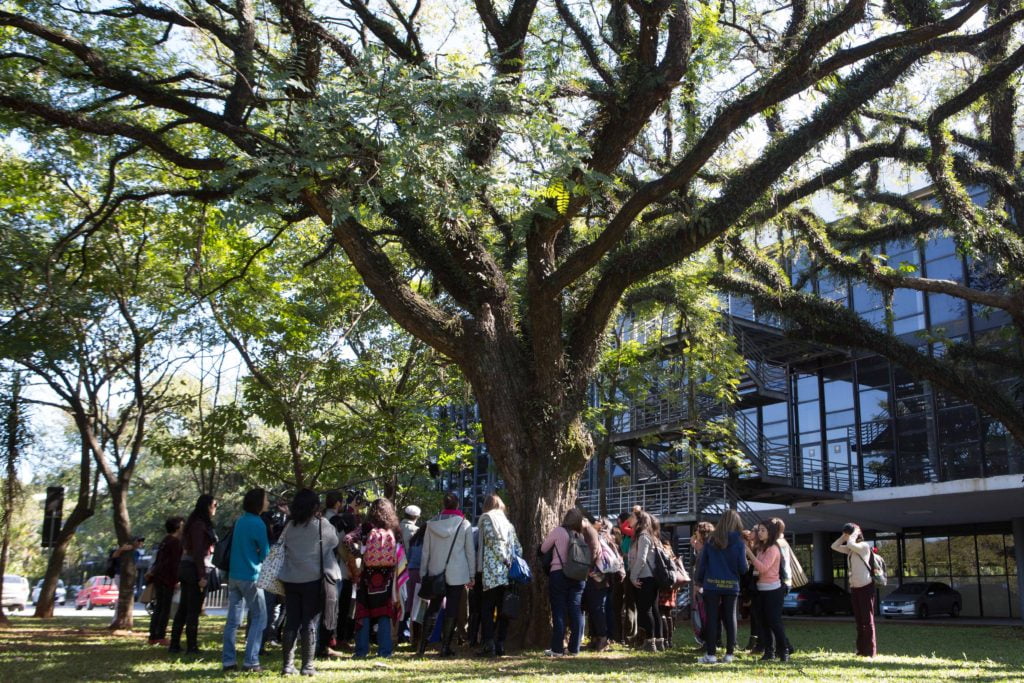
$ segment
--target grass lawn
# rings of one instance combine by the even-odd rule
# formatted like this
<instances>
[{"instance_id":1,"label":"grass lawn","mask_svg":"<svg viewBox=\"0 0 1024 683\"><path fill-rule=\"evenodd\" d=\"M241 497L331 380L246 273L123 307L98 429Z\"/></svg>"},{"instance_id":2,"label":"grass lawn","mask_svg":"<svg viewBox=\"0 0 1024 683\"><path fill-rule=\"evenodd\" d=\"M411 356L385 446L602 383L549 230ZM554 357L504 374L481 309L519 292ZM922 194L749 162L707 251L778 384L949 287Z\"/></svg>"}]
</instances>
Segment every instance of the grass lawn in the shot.
<instances>
[{"instance_id":1,"label":"grass lawn","mask_svg":"<svg viewBox=\"0 0 1024 683\"><path fill-rule=\"evenodd\" d=\"M871 662L853 656L853 624L839 622L787 621L789 636L799 650L790 663L762 664L746 654L730 665L703 666L695 663L699 654L690 638L666 653L646 654L623 650L552 660L532 652L490 661L474 658L439 660L432 656L417 661L403 648L392 659L342 660L318 663L318 680L357 681L442 681L449 683L510 678L521 680L611 681L684 680L721 681L802 680L837 681L943 681L952 680L995 681L1024 680L1024 627L981 627L880 623L878 633L881 655ZM220 672L220 636L223 619L205 617L201 622L201 657L170 656L161 648L149 647L145 641L145 618L134 635L113 637L106 631L104 618L66 618L43 622L19 616L10 629L0 630L0 681L6 682L97 680L165 681L174 680L277 679L281 661L279 650L262 659L262 664L274 673L229 675ZM746 630L740 627L744 643Z\"/></svg>"}]
</instances>

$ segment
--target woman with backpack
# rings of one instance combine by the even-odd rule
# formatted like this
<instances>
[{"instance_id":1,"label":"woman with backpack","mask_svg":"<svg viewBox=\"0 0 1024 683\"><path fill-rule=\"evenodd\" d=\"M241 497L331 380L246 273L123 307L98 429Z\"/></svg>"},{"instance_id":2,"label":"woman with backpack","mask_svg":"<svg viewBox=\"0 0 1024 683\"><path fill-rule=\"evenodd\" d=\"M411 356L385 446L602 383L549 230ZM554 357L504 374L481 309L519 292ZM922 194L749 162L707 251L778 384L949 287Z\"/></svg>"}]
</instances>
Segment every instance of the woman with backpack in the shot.
<instances>
[{"instance_id":1,"label":"woman with backpack","mask_svg":"<svg viewBox=\"0 0 1024 683\"><path fill-rule=\"evenodd\" d=\"M365 658L369 652L371 628L376 621L378 657L389 658L393 652L391 624L401 622L403 609L400 590L408 579L405 554L401 540L402 536L394 506L389 499L381 497L370 503L366 522L358 529L345 536L344 541L351 555L361 557L362 561L356 580L357 585L355 619L356 636L354 658Z\"/></svg>"},{"instance_id":2,"label":"woman with backpack","mask_svg":"<svg viewBox=\"0 0 1024 683\"><path fill-rule=\"evenodd\" d=\"M843 528L841 537L832 544L831 549L847 556L847 570L849 578L851 601L856 627L856 652L858 656L873 657L877 654L874 618L876 594L870 565L872 553L871 546L866 542L859 526L853 523L847 523Z\"/></svg>"},{"instance_id":3,"label":"woman with backpack","mask_svg":"<svg viewBox=\"0 0 1024 683\"><path fill-rule=\"evenodd\" d=\"M654 521L650 514L642 510L635 513L634 536L627 556L628 576L635 589L639 631L642 632L642 649L653 652L665 650L665 642L657 602L659 590L654 577L654 554L660 545L660 541L655 534Z\"/></svg>"},{"instance_id":4,"label":"woman with backpack","mask_svg":"<svg viewBox=\"0 0 1024 683\"><path fill-rule=\"evenodd\" d=\"M730 509L724 513L702 549L699 559L696 577L704 598L707 620L704 637L705 655L699 659L700 663L713 664L717 662L716 650L720 632L720 616L724 616L727 650L724 660L727 664L733 661L736 642L736 605L741 578L748 568L745 552L745 544L741 536L742 522L736 511Z\"/></svg>"},{"instance_id":5,"label":"woman with backpack","mask_svg":"<svg viewBox=\"0 0 1024 683\"><path fill-rule=\"evenodd\" d=\"M757 621L760 625L759 642L763 649L762 661L771 661L777 656L780 661L789 661L789 653L786 646L786 638L782 618L783 601L787 590L782 580L783 562L782 553L777 541L779 537L779 526L769 521L760 523L755 528L757 536L756 553L749 548L745 550L747 559L754 567L757 573L757 598L754 603L759 614Z\"/></svg>"},{"instance_id":6,"label":"woman with backpack","mask_svg":"<svg viewBox=\"0 0 1024 683\"><path fill-rule=\"evenodd\" d=\"M284 561L278 577L285 587L285 625L282 639L283 659L282 675L293 675L297 672L294 666L296 643L301 643L301 675L312 676L316 673L313 663L317 628L324 608L322 592L323 575L330 571L334 578L341 580L335 553L339 540L334 526L319 516L320 504L318 495L310 489L302 489L295 496L290 507L290 518L280 536L284 545Z\"/></svg>"},{"instance_id":7,"label":"woman with backpack","mask_svg":"<svg viewBox=\"0 0 1024 683\"><path fill-rule=\"evenodd\" d=\"M502 609L506 591L509 586L509 566L511 558L522 554L521 546L514 528L505 513L505 504L499 496L491 494L485 500L482 514L478 520L479 540L477 562L482 584L481 609L483 648L477 653L481 656L503 656L509 621Z\"/></svg>"},{"instance_id":8,"label":"woman with backpack","mask_svg":"<svg viewBox=\"0 0 1024 683\"><path fill-rule=\"evenodd\" d=\"M438 594L430 594L430 603L417 646L417 656L423 655L443 603L445 608L441 657L454 656L451 646L454 635L460 602L467 587L472 587L476 568L476 555L471 525L459 507L459 500L455 493L449 492L443 497L443 510L438 516L427 522L421 561L421 595L427 587L428 579L443 576L444 590Z\"/></svg>"},{"instance_id":9,"label":"woman with backpack","mask_svg":"<svg viewBox=\"0 0 1024 683\"><path fill-rule=\"evenodd\" d=\"M612 623L611 602L612 578L623 571L623 566L614 541L605 526L606 520L597 517L592 526L597 535L600 550L598 560L588 576L584 590L583 599L590 625L590 649L600 652L608 649Z\"/></svg>"},{"instance_id":10,"label":"woman with backpack","mask_svg":"<svg viewBox=\"0 0 1024 683\"><path fill-rule=\"evenodd\" d=\"M570 633L568 654L574 656L578 654L582 635L582 620L581 602L587 576L598 558L599 550L596 533L585 520L580 510L572 508L563 517L562 524L551 530L540 547L541 554L551 553L551 561L548 585L553 625L550 649L545 651L545 656L558 657L565 656L565 633L567 625ZM592 535L589 539L584 534L585 525Z\"/></svg>"},{"instance_id":11,"label":"woman with backpack","mask_svg":"<svg viewBox=\"0 0 1024 683\"><path fill-rule=\"evenodd\" d=\"M199 654L198 643L198 622L207 584L207 561L217 540L213 527L212 518L217 508L217 501L210 495L204 494L199 496L192 512L186 520L182 543L182 554L178 569L181 592L179 605L174 617L169 648L170 653L181 653L181 636L184 629L187 645L186 654Z\"/></svg>"}]
</instances>

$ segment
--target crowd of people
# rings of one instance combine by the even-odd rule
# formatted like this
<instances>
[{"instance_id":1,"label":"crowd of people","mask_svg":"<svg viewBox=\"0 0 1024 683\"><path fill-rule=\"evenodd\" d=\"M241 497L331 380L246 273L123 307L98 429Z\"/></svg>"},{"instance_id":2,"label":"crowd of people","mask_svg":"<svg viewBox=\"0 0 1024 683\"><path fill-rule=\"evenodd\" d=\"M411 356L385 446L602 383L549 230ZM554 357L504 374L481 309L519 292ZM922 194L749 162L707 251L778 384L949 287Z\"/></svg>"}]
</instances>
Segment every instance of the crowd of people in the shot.
<instances>
[{"instance_id":1,"label":"crowd of people","mask_svg":"<svg viewBox=\"0 0 1024 683\"><path fill-rule=\"evenodd\" d=\"M269 647L282 649L282 674L314 675L316 659L370 656L372 640L378 657L391 657L396 643L407 642L421 658L435 642L440 657L455 656L457 646L467 645L480 657L504 656L510 622L519 616L520 588L532 578L517 531L497 493L485 497L482 514L471 524L454 493L443 494L440 513L423 523L418 505L405 506L401 521L393 503L382 496L368 504L359 492L327 491L323 499L307 488L272 506L266 490L257 487L244 495L241 513L224 539L218 540L212 521L219 503L208 495L200 496L188 518L172 517L166 521L166 535L145 578L154 590L149 642L173 653L197 654L199 617L211 582L226 574L228 602L222 649L223 670L262 671L260 657ZM588 634L590 650L605 651L615 643L651 652L665 651L676 644L674 612L682 590L689 599L692 636L703 649L702 663L729 662L737 655L737 617L750 616L750 636L745 649L765 660L789 661L793 650L782 619L783 599L791 586L807 580L784 535L786 525L776 517L745 531L739 514L727 509L715 525L704 520L693 527L689 562L677 556L657 517L638 507L612 518L590 517L577 508L570 509L536 549L545 574L551 617L549 658L578 655ZM849 556L859 655L875 655L873 587L865 556L870 550L857 526L850 524L832 548ZM237 635L242 627L243 603L248 611L243 660L238 662ZM180 585L178 608L171 620L172 596Z\"/></svg>"}]
</instances>

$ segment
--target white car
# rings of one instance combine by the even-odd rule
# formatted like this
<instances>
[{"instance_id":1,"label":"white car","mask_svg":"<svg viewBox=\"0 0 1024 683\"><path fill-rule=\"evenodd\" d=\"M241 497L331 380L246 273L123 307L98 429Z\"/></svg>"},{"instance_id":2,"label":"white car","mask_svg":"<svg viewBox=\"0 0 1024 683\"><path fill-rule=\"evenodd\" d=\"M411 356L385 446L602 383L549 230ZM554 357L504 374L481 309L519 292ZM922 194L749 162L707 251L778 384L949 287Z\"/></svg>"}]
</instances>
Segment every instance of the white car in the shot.
<instances>
[{"instance_id":1,"label":"white car","mask_svg":"<svg viewBox=\"0 0 1024 683\"><path fill-rule=\"evenodd\" d=\"M10 611L23 610L29 602L29 592L30 588L28 580L24 577L16 575L7 575L6 573L3 577L3 584L2 607L7 607Z\"/></svg>"},{"instance_id":2,"label":"white car","mask_svg":"<svg viewBox=\"0 0 1024 683\"><path fill-rule=\"evenodd\" d=\"M58 578L57 586L55 590L54 603L63 606L66 602L66 589L62 580ZM32 590L31 595L31 602L34 604L38 603L43 583L43 579L40 579Z\"/></svg>"}]
</instances>

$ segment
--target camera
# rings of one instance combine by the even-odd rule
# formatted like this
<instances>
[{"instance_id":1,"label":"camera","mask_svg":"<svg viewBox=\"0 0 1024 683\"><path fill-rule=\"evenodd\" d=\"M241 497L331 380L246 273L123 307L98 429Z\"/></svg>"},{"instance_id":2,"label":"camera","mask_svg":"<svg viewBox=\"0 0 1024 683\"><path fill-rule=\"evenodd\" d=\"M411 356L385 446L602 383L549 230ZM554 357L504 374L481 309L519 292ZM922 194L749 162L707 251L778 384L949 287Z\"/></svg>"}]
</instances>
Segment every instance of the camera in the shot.
<instances>
[{"instance_id":1,"label":"camera","mask_svg":"<svg viewBox=\"0 0 1024 683\"><path fill-rule=\"evenodd\" d=\"M857 527L852 523L846 523L841 531L845 534L852 534L856 531Z\"/></svg>"}]
</instances>

